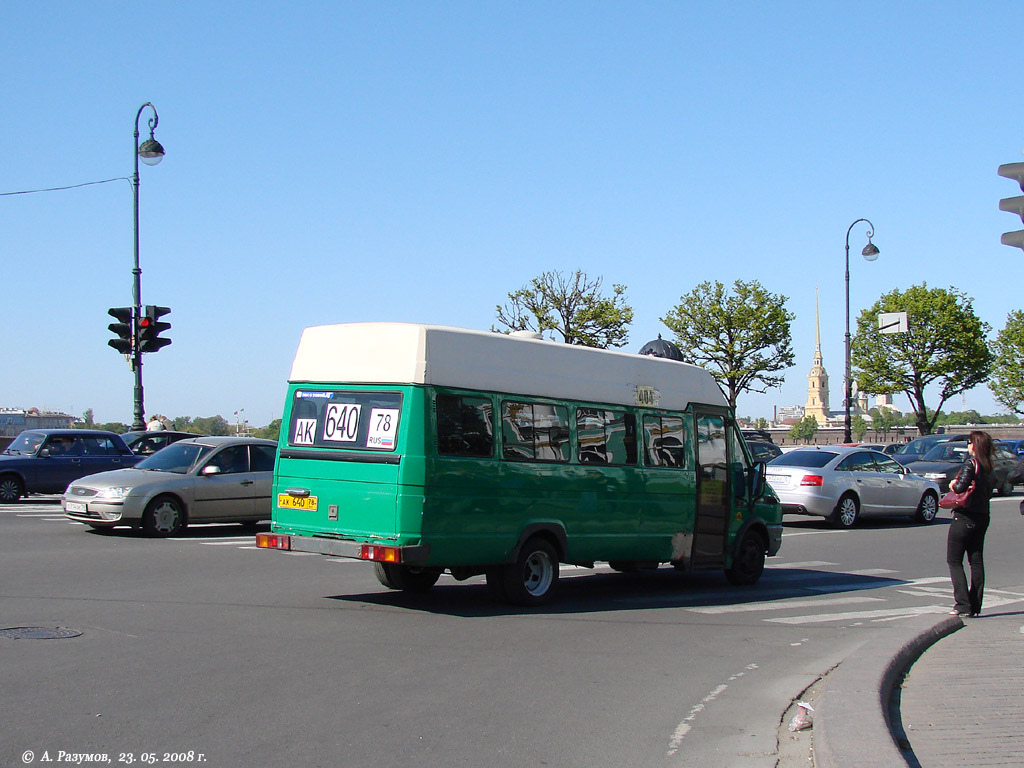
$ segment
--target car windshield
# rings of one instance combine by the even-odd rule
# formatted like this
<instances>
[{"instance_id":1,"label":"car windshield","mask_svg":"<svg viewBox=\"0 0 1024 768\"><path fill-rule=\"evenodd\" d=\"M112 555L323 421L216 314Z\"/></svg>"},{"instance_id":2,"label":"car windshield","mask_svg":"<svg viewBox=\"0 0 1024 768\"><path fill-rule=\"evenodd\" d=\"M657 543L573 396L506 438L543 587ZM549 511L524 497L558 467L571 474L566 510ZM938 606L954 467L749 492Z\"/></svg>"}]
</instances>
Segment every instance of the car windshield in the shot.
<instances>
[{"instance_id":1,"label":"car windshield","mask_svg":"<svg viewBox=\"0 0 1024 768\"><path fill-rule=\"evenodd\" d=\"M769 464L774 465L793 466L798 467L819 468L823 467L839 455L830 451L811 450L807 451L796 450L781 455L772 460Z\"/></svg>"},{"instance_id":2,"label":"car windshield","mask_svg":"<svg viewBox=\"0 0 1024 768\"><path fill-rule=\"evenodd\" d=\"M160 450L137 464L135 468L149 470L185 474L203 457L212 451L212 447L193 443L178 442Z\"/></svg>"},{"instance_id":3,"label":"car windshield","mask_svg":"<svg viewBox=\"0 0 1024 768\"><path fill-rule=\"evenodd\" d=\"M45 434L32 432L21 432L11 443L3 453L8 454L34 455L45 438Z\"/></svg>"},{"instance_id":4,"label":"car windshield","mask_svg":"<svg viewBox=\"0 0 1024 768\"><path fill-rule=\"evenodd\" d=\"M962 463L966 460L968 455L967 443L941 443L930 450L921 457L921 461L940 461Z\"/></svg>"}]
</instances>

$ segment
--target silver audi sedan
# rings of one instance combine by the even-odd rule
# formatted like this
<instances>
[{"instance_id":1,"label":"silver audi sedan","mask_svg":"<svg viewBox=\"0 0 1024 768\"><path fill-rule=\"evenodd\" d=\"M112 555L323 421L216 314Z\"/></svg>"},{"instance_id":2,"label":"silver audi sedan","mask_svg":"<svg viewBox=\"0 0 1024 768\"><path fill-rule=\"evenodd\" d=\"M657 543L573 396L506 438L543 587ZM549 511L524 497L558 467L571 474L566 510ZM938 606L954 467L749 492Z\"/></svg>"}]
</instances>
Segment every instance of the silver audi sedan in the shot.
<instances>
[{"instance_id":1,"label":"silver audi sedan","mask_svg":"<svg viewBox=\"0 0 1024 768\"><path fill-rule=\"evenodd\" d=\"M277 444L270 440L242 437L195 437L176 442L158 451L131 468L93 474L71 482L63 495L62 504L66 517L98 529L126 525L141 529L150 536L163 537L175 535L191 522L229 522L254 523L270 518L272 477Z\"/></svg>"},{"instance_id":2,"label":"silver audi sedan","mask_svg":"<svg viewBox=\"0 0 1024 768\"><path fill-rule=\"evenodd\" d=\"M861 516L909 516L922 523L931 523L938 511L939 485L912 473L888 456L876 450L844 446L804 447L787 452L767 463L766 479L781 501L784 514L798 514L824 517L838 527L851 528Z\"/></svg>"}]
</instances>

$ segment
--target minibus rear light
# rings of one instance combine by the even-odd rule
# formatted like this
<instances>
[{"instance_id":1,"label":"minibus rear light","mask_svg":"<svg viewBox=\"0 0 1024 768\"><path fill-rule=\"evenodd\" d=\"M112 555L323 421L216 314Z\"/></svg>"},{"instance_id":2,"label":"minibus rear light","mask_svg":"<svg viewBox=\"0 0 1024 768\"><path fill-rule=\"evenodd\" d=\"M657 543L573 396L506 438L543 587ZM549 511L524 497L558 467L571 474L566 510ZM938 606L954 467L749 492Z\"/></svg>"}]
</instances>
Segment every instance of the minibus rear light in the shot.
<instances>
[{"instance_id":1,"label":"minibus rear light","mask_svg":"<svg viewBox=\"0 0 1024 768\"><path fill-rule=\"evenodd\" d=\"M365 544L361 546L360 559L390 563L401 563L401 550L395 547L381 546Z\"/></svg>"},{"instance_id":2,"label":"minibus rear light","mask_svg":"<svg viewBox=\"0 0 1024 768\"><path fill-rule=\"evenodd\" d=\"M258 533L256 536L256 544L258 548L267 548L283 550L291 550L290 536L270 533Z\"/></svg>"},{"instance_id":3,"label":"minibus rear light","mask_svg":"<svg viewBox=\"0 0 1024 768\"><path fill-rule=\"evenodd\" d=\"M816 475L804 475L800 482L800 486L812 486L819 487L823 485L823 477Z\"/></svg>"}]
</instances>

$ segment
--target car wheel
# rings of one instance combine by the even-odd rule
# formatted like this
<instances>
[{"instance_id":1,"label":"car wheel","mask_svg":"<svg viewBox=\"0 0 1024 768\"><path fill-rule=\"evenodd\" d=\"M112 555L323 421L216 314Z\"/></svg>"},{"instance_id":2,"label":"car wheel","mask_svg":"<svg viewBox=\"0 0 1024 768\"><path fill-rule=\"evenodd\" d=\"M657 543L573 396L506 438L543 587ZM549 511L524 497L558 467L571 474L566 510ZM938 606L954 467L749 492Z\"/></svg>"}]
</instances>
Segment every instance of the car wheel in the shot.
<instances>
[{"instance_id":1,"label":"car wheel","mask_svg":"<svg viewBox=\"0 0 1024 768\"><path fill-rule=\"evenodd\" d=\"M730 583L739 586L752 585L758 581L763 571L766 557L766 544L761 535L754 531L748 530L742 538L733 558L732 564L725 572L727 578Z\"/></svg>"},{"instance_id":2,"label":"car wheel","mask_svg":"<svg viewBox=\"0 0 1024 768\"><path fill-rule=\"evenodd\" d=\"M846 492L839 500L829 520L837 527L844 528L851 528L856 523L859 512L859 503L855 495Z\"/></svg>"},{"instance_id":3,"label":"car wheel","mask_svg":"<svg viewBox=\"0 0 1024 768\"><path fill-rule=\"evenodd\" d=\"M438 569L417 568L390 563L374 562L374 567L377 578L382 585L390 589L415 592L425 592L435 585L442 572Z\"/></svg>"},{"instance_id":4,"label":"car wheel","mask_svg":"<svg viewBox=\"0 0 1024 768\"><path fill-rule=\"evenodd\" d=\"M1000 496L1008 496L1012 495L1013 489L1013 483L1009 479L1009 475L1003 482L1000 486L998 490Z\"/></svg>"},{"instance_id":5,"label":"car wheel","mask_svg":"<svg viewBox=\"0 0 1024 768\"><path fill-rule=\"evenodd\" d=\"M531 538L523 545L514 564L491 570L487 574L487 583L492 593L511 603L519 605L539 605L548 601L553 593L559 577L559 564L557 552L552 544L545 538L536 536Z\"/></svg>"},{"instance_id":6,"label":"car wheel","mask_svg":"<svg viewBox=\"0 0 1024 768\"><path fill-rule=\"evenodd\" d=\"M0 503L13 503L18 501L24 494L24 488L19 478L13 475L6 475L0 478Z\"/></svg>"},{"instance_id":7,"label":"car wheel","mask_svg":"<svg viewBox=\"0 0 1024 768\"><path fill-rule=\"evenodd\" d=\"M917 522L924 523L931 523L937 515L938 511L938 502L936 494L931 491L926 491L922 497L914 517Z\"/></svg>"},{"instance_id":8,"label":"car wheel","mask_svg":"<svg viewBox=\"0 0 1024 768\"><path fill-rule=\"evenodd\" d=\"M181 503L175 498L168 496L161 496L150 502L143 513L142 524L143 529L146 534L153 537L168 537L179 533L185 526L184 512Z\"/></svg>"}]
</instances>

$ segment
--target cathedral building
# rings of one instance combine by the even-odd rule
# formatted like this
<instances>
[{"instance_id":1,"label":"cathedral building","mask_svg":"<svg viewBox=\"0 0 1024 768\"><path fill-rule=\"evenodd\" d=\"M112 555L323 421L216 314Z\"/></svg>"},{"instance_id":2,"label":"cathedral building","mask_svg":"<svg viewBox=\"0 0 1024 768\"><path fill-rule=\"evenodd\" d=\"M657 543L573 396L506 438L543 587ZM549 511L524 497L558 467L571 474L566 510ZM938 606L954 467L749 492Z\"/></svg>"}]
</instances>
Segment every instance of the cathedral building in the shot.
<instances>
[{"instance_id":1,"label":"cathedral building","mask_svg":"<svg viewBox=\"0 0 1024 768\"><path fill-rule=\"evenodd\" d=\"M808 377L808 397L804 412L805 417L813 416L819 426L823 427L828 424L830 411L829 406L829 378L823 364L820 336L820 315L816 295L816 345L813 364Z\"/></svg>"}]
</instances>

